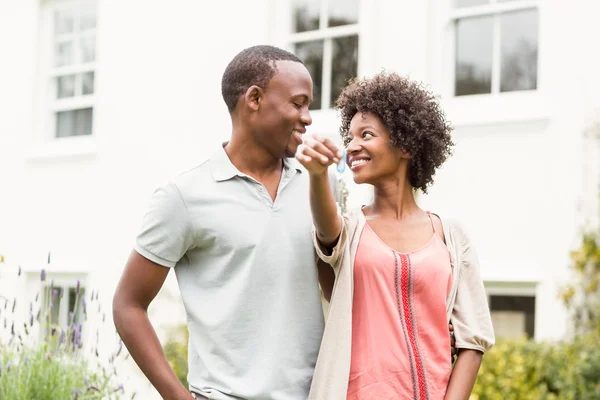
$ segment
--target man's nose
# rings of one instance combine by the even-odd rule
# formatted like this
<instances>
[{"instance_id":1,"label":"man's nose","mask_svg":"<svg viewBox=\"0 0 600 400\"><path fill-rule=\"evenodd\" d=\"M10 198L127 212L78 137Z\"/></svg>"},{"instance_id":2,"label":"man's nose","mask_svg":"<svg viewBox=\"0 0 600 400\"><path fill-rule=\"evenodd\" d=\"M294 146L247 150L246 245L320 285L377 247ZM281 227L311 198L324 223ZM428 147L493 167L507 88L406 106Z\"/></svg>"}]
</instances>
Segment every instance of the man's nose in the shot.
<instances>
[{"instance_id":1,"label":"man's nose","mask_svg":"<svg viewBox=\"0 0 600 400\"><path fill-rule=\"evenodd\" d=\"M300 120L303 124L307 126L312 124L312 118L309 111L307 109L306 112L305 112L301 115Z\"/></svg>"}]
</instances>

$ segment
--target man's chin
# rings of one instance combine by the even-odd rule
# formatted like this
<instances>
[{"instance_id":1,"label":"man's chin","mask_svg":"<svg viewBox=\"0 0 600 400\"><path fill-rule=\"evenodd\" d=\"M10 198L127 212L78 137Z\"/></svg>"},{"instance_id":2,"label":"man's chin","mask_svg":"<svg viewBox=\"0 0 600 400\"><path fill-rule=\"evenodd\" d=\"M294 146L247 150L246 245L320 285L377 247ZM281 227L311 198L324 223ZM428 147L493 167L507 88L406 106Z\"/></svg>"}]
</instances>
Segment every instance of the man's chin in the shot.
<instances>
[{"instance_id":1,"label":"man's chin","mask_svg":"<svg viewBox=\"0 0 600 400\"><path fill-rule=\"evenodd\" d=\"M285 148L284 155L287 158L294 158L298 148L298 145L292 144L291 143Z\"/></svg>"}]
</instances>

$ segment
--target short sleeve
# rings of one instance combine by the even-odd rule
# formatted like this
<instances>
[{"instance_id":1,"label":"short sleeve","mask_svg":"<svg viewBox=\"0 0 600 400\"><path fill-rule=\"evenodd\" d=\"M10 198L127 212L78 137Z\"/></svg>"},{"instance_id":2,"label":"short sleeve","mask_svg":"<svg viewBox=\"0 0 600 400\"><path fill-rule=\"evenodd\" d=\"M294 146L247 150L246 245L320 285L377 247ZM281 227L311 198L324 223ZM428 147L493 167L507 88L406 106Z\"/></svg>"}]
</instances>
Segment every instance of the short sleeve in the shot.
<instances>
[{"instance_id":1,"label":"short sleeve","mask_svg":"<svg viewBox=\"0 0 600 400\"><path fill-rule=\"evenodd\" d=\"M166 267L174 267L192 245L193 241L193 231L192 222L183 199L175 183L169 183L156 189L151 198L149 206L143 220L142 227L137 237L134 248L138 253L151 261Z\"/></svg>"},{"instance_id":2,"label":"short sleeve","mask_svg":"<svg viewBox=\"0 0 600 400\"><path fill-rule=\"evenodd\" d=\"M495 340L493 327L485 289L480 273L479 261L475 250L463 229L456 226L458 247L462 264L452 316L452 321L457 349L471 349L480 351L485 354L494 344Z\"/></svg>"},{"instance_id":3,"label":"short sleeve","mask_svg":"<svg viewBox=\"0 0 600 400\"><path fill-rule=\"evenodd\" d=\"M317 254L321 260L330 265L334 268L336 272L339 266L342 253L344 248L348 245L347 240L347 220L338 214L338 218L341 218L342 225L339 239L330 254L326 254L319 241L317 235L316 230L313 225L312 233L313 239L313 243L316 250Z\"/></svg>"}]
</instances>

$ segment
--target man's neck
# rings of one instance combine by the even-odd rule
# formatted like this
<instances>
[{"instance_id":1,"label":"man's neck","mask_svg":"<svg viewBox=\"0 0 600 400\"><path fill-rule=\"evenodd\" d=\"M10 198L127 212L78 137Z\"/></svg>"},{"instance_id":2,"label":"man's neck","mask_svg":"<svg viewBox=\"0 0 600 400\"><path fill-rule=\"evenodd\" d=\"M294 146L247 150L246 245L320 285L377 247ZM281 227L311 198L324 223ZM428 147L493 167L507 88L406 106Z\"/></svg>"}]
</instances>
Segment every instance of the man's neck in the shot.
<instances>
[{"instance_id":1,"label":"man's neck","mask_svg":"<svg viewBox=\"0 0 600 400\"><path fill-rule=\"evenodd\" d=\"M266 149L255 142L250 140L243 140L234 136L226 145L224 149L233 165L241 172L255 178L260 181L275 174L279 174L283 167L283 162L282 158L274 156Z\"/></svg>"}]
</instances>

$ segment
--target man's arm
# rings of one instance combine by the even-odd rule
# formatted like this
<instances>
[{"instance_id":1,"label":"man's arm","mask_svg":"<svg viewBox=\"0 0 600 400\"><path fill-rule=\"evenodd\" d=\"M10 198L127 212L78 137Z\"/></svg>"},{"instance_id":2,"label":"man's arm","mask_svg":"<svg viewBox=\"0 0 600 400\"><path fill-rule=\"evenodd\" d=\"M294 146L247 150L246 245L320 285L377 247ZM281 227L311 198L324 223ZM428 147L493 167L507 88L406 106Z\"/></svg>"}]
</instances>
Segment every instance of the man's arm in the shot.
<instances>
[{"instance_id":1,"label":"man's arm","mask_svg":"<svg viewBox=\"0 0 600 400\"><path fill-rule=\"evenodd\" d=\"M132 251L113 298L113 317L115 325L120 336L135 362L164 399L169 400L192 400L193 398L186 388L182 385L169 365L155 331L148 317L147 312L148 307L158 293L166 278L170 269L159 265L145 258L135 251Z\"/></svg>"}]
</instances>

